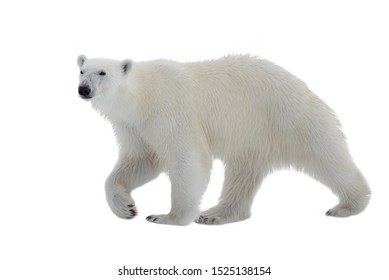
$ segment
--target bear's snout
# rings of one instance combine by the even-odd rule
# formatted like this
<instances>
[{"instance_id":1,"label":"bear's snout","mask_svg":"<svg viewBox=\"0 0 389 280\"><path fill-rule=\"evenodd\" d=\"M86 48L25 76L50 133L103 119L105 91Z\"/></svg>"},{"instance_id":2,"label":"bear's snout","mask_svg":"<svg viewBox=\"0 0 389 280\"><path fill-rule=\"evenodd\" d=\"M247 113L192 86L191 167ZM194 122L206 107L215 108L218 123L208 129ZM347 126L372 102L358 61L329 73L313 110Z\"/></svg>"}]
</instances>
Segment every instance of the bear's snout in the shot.
<instances>
[{"instance_id":1,"label":"bear's snout","mask_svg":"<svg viewBox=\"0 0 389 280\"><path fill-rule=\"evenodd\" d=\"M91 88L90 90L89 86L85 85L81 85L80 87L79 85L78 92L81 98L87 99L92 97L91 94Z\"/></svg>"}]
</instances>

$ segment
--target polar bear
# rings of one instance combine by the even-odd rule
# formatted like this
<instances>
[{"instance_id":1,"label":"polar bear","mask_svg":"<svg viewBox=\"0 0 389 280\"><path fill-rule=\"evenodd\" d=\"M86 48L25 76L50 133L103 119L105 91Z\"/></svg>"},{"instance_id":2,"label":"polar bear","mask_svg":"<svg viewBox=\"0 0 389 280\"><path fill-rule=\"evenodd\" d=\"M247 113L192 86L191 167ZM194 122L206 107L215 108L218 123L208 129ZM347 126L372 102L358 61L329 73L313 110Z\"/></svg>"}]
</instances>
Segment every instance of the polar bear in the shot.
<instances>
[{"instance_id":1,"label":"polar bear","mask_svg":"<svg viewBox=\"0 0 389 280\"><path fill-rule=\"evenodd\" d=\"M174 225L187 225L194 221L203 224L222 224L240 221L250 217L250 209L256 193L265 176L278 169L291 167L307 174L330 188L339 199L339 203L327 212L327 216L344 217L357 214L364 210L370 198L370 190L364 178L352 160L337 118L331 109L323 102L299 79L282 68L266 60L248 55L233 55L214 60L192 63L180 63L168 60L159 60L143 62L121 61L100 58L88 59L82 54L77 60L80 71L78 92L80 97L91 102L92 106L111 122L119 145L119 154L117 162L105 183L107 201L114 214L121 218L130 219L138 214L131 191L155 178L162 172L166 172L171 182L171 211L165 215L153 215L146 217L149 222ZM225 165L225 179L218 205L200 214L199 206L209 181L213 157L222 160Z\"/></svg>"}]
</instances>

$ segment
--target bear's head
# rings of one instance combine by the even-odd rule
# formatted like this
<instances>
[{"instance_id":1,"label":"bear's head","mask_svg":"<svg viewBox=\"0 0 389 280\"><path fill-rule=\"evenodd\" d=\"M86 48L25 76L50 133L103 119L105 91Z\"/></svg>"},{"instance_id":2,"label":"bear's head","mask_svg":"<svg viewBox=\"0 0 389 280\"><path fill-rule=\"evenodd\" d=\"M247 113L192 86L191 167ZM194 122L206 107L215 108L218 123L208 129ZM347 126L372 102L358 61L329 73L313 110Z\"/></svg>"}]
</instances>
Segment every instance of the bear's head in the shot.
<instances>
[{"instance_id":1,"label":"bear's head","mask_svg":"<svg viewBox=\"0 0 389 280\"><path fill-rule=\"evenodd\" d=\"M80 97L87 100L92 99L109 99L114 97L120 87L123 83L123 81L131 70L132 61L128 59L121 61L99 58L87 59L86 55L80 55L77 60L77 63L80 69L79 83L78 92Z\"/></svg>"}]
</instances>

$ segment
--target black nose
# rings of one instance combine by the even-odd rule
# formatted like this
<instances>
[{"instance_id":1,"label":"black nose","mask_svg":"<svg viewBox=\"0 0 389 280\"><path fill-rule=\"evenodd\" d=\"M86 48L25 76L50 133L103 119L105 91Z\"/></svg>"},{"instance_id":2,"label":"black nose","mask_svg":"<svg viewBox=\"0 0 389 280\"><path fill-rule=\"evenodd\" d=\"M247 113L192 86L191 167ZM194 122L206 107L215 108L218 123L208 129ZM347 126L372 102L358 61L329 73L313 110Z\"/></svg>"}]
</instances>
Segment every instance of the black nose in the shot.
<instances>
[{"instance_id":1,"label":"black nose","mask_svg":"<svg viewBox=\"0 0 389 280\"><path fill-rule=\"evenodd\" d=\"M85 98L90 97L91 89L90 90L89 86L81 85L83 86L79 86L78 91L78 92L80 96Z\"/></svg>"}]
</instances>

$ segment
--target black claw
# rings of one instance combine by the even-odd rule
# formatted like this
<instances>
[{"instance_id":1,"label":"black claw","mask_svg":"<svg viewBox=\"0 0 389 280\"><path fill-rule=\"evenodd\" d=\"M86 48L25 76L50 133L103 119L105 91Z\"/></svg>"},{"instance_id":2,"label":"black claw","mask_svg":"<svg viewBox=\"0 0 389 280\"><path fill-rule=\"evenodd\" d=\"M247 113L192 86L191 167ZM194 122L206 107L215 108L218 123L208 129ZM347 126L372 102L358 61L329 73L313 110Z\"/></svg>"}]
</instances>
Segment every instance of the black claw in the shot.
<instances>
[{"instance_id":1,"label":"black claw","mask_svg":"<svg viewBox=\"0 0 389 280\"><path fill-rule=\"evenodd\" d=\"M152 222L154 222L158 220L158 218L154 218Z\"/></svg>"},{"instance_id":2,"label":"black claw","mask_svg":"<svg viewBox=\"0 0 389 280\"><path fill-rule=\"evenodd\" d=\"M135 206L133 204L129 204L128 207L131 208Z\"/></svg>"},{"instance_id":3,"label":"black claw","mask_svg":"<svg viewBox=\"0 0 389 280\"><path fill-rule=\"evenodd\" d=\"M131 208L130 213L134 216L138 215L137 214L136 210L132 209Z\"/></svg>"},{"instance_id":4,"label":"black claw","mask_svg":"<svg viewBox=\"0 0 389 280\"><path fill-rule=\"evenodd\" d=\"M330 210L329 209L326 213L326 216L330 216L332 214Z\"/></svg>"},{"instance_id":5,"label":"black claw","mask_svg":"<svg viewBox=\"0 0 389 280\"><path fill-rule=\"evenodd\" d=\"M151 216L147 216L146 219L147 220L149 221L151 218Z\"/></svg>"}]
</instances>

